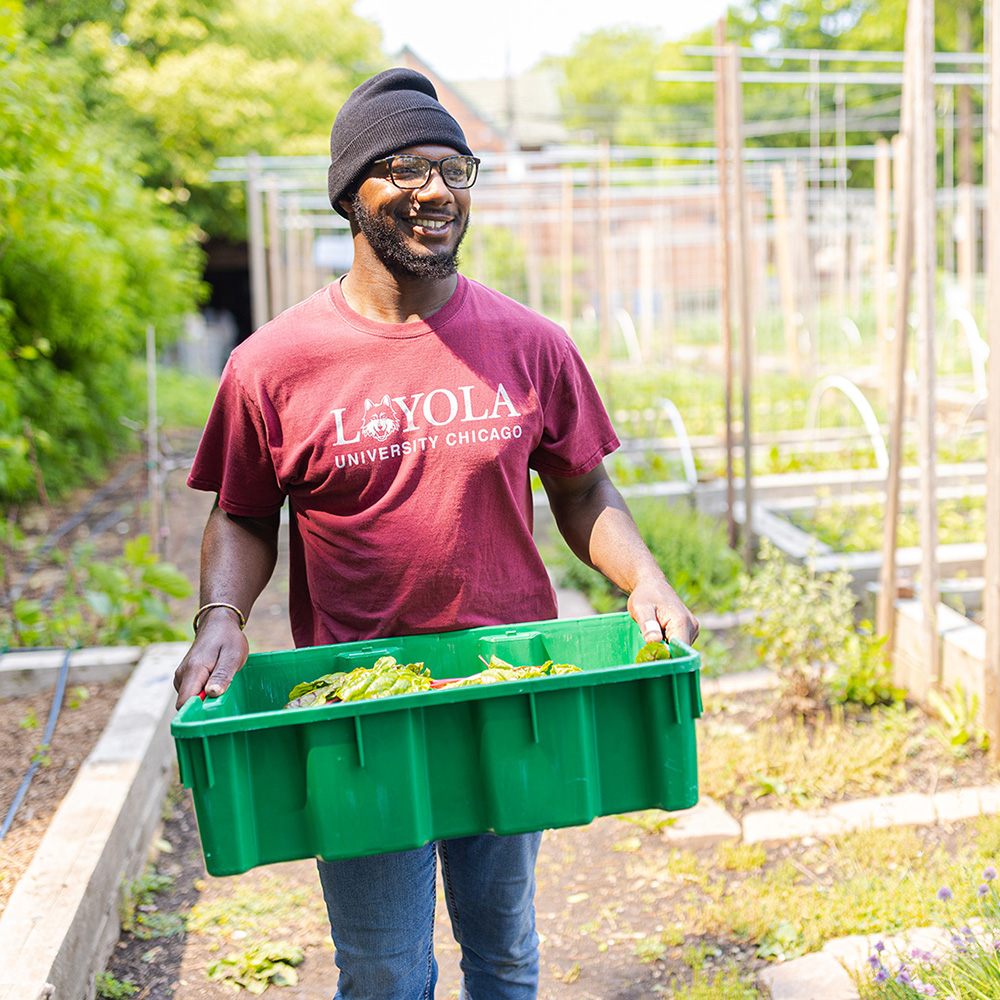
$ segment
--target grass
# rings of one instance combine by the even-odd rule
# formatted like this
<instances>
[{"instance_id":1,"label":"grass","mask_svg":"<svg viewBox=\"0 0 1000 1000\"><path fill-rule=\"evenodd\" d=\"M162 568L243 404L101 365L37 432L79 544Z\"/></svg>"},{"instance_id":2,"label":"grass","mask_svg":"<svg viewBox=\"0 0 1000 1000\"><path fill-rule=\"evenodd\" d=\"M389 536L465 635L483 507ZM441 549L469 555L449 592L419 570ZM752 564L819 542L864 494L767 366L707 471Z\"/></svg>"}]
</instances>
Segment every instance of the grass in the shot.
<instances>
[{"instance_id":1,"label":"grass","mask_svg":"<svg viewBox=\"0 0 1000 1000\"><path fill-rule=\"evenodd\" d=\"M699 771L701 792L724 804L736 816L746 808L763 807L757 800L767 798L767 807L813 807L832 800L877 795L905 781L914 759L921 751L932 756L939 771L947 772L954 767L954 754L926 734L927 718L917 710L894 707L875 709L866 717L853 717L836 708L829 717L819 716L814 724L808 724L800 717L776 718L768 706L747 718L737 700L717 698L708 699L699 742Z\"/></svg>"},{"instance_id":2,"label":"grass","mask_svg":"<svg viewBox=\"0 0 1000 1000\"><path fill-rule=\"evenodd\" d=\"M995 820L984 818L970 822L952 844L937 842L926 831L911 827L861 831L800 849L793 858L781 857L782 851L767 851L759 867L733 872L718 851L710 866L687 852L677 852L660 876L666 880L683 872L688 889L672 913L690 935L752 942L761 953L770 949L773 957L790 958L820 949L830 939L855 934L888 934L910 928L956 918L955 903L947 914L936 894L941 885L964 884L986 865L995 864L1000 836ZM971 901L958 914L959 918L976 915ZM777 942L781 944L782 955L773 954Z\"/></svg>"}]
</instances>

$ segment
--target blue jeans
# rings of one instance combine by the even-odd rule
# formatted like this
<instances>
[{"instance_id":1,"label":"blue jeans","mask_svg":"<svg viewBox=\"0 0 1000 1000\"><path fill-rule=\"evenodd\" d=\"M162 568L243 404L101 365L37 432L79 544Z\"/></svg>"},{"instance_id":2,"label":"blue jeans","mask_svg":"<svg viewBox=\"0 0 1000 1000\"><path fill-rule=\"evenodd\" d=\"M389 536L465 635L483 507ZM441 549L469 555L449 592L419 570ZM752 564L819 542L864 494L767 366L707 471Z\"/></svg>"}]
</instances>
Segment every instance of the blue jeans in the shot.
<instances>
[{"instance_id":1,"label":"blue jeans","mask_svg":"<svg viewBox=\"0 0 1000 1000\"><path fill-rule=\"evenodd\" d=\"M539 943L534 920L535 864L542 834L532 833L501 837L491 834L446 840L409 851L334 862L317 861L340 973L334 1000L433 1000L438 968L433 952L433 931L436 899L436 849L441 861L443 884L454 935L462 950L463 1000L536 1000L538 987Z\"/></svg>"}]
</instances>

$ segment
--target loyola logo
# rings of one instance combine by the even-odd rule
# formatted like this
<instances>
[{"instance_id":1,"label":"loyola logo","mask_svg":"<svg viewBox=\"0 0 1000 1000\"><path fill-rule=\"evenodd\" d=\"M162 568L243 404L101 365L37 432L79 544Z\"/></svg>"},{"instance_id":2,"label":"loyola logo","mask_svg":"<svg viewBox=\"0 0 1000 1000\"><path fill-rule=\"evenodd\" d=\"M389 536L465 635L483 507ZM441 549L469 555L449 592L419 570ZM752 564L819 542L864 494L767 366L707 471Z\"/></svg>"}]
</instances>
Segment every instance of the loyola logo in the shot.
<instances>
[{"instance_id":1,"label":"loyola logo","mask_svg":"<svg viewBox=\"0 0 1000 1000\"><path fill-rule=\"evenodd\" d=\"M416 393L408 397L390 397L387 393L376 403L369 399L365 400L359 431L351 438L346 437L343 418L348 407L335 408L331 411L335 419L337 445L348 445L358 443L363 436L383 443L402 428L403 433L416 433L431 428L446 426L456 421L463 423L501 420L521 416L501 382L496 389L490 406L489 396L484 400L483 386L460 386L456 393L444 388L435 389L428 393Z\"/></svg>"}]
</instances>

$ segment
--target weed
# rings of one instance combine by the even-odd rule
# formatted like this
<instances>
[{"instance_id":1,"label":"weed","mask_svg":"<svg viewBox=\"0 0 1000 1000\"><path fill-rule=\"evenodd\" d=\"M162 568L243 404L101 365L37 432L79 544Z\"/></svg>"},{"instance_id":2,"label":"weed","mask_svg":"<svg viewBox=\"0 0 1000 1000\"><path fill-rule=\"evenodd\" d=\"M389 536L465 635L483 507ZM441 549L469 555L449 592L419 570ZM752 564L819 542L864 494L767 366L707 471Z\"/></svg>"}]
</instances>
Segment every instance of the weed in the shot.
<instances>
[{"instance_id":1,"label":"weed","mask_svg":"<svg viewBox=\"0 0 1000 1000\"><path fill-rule=\"evenodd\" d=\"M222 981L246 989L249 994L260 995L271 985L280 986L295 986L298 980L296 968L303 961L304 955L300 948L281 942L265 942L248 947L210 964L207 969L207 978L213 981Z\"/></svg>"},{"instance_id":2,"label":"weed","mask_svg":"<svg viewBox=\"0 0 1000 1000\"><path fill-rule=\"evenodd\" d=\"M90 696L90 692L88 688L84 686L76 686L68 693L67 706L71 709L78 709Z\"/></svg>"},{"instance_id":3,"label":"weed","mask_svg":"<svg viewBox=\"0 0 1000 1000\"><path fill-rule=\"evenodd\" d=\"M725 870L744 872L760 869L766 861L766 851L761 844L742 844L722 845L716 850L716 865Z\"/></svg>"},{"instance_id":4,"label":"weed","mask_svg":"<svg viewBox=\"0 0 1000 1000\"><path fill-rule=\"evenodd\" d=\"M851 579L846 570L824 575L816 572L810 563L802 567L788 560L768 538L763 538L755 571L744 579L739 603L756 615L743 629L756 640L758 657L781 678L784 705L794 713L814 714L830 700L825 675L835 674L841 698L860 698L866 704L895 699L878 639L855 628L854 617L855 598L850 588Z\"/></svg>"},{"instance_id":5,"label":"weed","mask_svg":"<svg viewBox=\"0 0 1000 1000\"><path fill-rule=\"evenodd\" d=\"M919 713L898 707L874 709L865 721L848 716L840 706L835 706L829 717L820 714L811 725L800 717L776 719L772 716L755 718L752 725L705 719L706 735L699 748L699 778L703 793L717 800L725 800L730 811L739 814L748 798L769 796L769 804L777 807L808 806L843 797L873 795L884 790L905 773L908 760L922 739L918 727ZM851 746L851 753L843 753L846 745Z\"/></svg>"},{"instance_id":6,"label":"weed","mask_svg":"<svg viewBox=\"0 0 1000 1000\"><path fill-rule=\"evenodd\" d=\"M741 973L733 967L712 973L700 969L694 970L692 983L683 985L675 979L671 984L672 1000L718 1000L724 996L727 1000L759 1000L760 994L754 985L745 981Z\"/></svg>"},{"instance_id":7,"label":"weed","mask_svg":"<svg viewBox=\"0 0 1000 1000\"><path fill-rule=\"evenodd\" d=\"M24 716L20 719L18 724L21 729L35 729L40 725L36 714L33 708L29 707Z\"/></svg>"},{"instance_id":8,"label":"weed","mask_svg":"<svg viewBox=\"0 0 1000 1000\"><path fill-rule=\"evenodd\" d=\"M36 763L42 767L46 767L50 766L52 762L49 753L49 744L44 743L37 746L31 757L31 762Z\"/></svg>"},{"instance_id":9,"label":"weed","mask_svg":"<svg viewBox=\"0 0 1000 1000\"><path fill-rule=\"evenodd\" d=\"M669 945L662 935L654 934L637 940L633 947L633 954L637 956L642 963L648 964L665 959Z\"/></svg>"},{"instance_id":10,"label":"weed","mask_svg":"<svg viewBox=\"0 0 1000 1000\"><path fill-rule=\"evenodd\" d=\"M168 599L189 596L191 584L172 564L161 561L151 547L150 539L145 535L127 541L122 555L111 561L97 559L91 546L83 543L75 547L67 563L80 568L81 572L69 572L67 591L45 606L40 601L21 598L13 602L12 614L0 620L0 645L37 647L48 646L142 644L182 639L182 635L169 624Z\"/></svg>"},{"instance_id":11,"label":"weed","mask_svg":"<svg viewBox=\"0 0 1000 1000\"><path fill-rule=\"evenodd\" d=\"M620 815L616 818L638 826L645 834L657 834L677 823L677 817L658 809L650 809L633 813Z\"/></svg>"},{"instance_id":12,"label":"weed","mask_svg":"<svg viewBox=\"0 0 1000 1000\"><path fill-rule=\"evenodd\" d=\"M109 973L105 972L96 973L95 980L96 996L105 1000L122 1000L138 992L139 987L128 980L119 981Z\"/></svg>"},{"instance_id":13,"label":"weed","mask_svg":"<svg viewBox=\"0 0 1000 1000\"><path fill-rule=\"evenodd\" d=\"M163 922L162 918L150 921L150 914L142 912L141 908L150 906L155 895L172 887L175 881L172 877L159 874L153 865L148 865L141 876L136 879L122 881L122 896L119 913L122 930L140 937L165 936L146 931L144 927L151 928Z\"/></svg>"},{"instance_id":14,"label":"weed","mask_svg":"<svg viewBox=\"0 0 1000 1000\"><path fill-rule=\"evenodd\" d=\"M978 721L979 701L975 694L968 695L959 681L953 688L944 690L932 689L928 692L927 702L937 720L927 729L928 735L937 741L944 748L958 757L968 757L970 745L985 750L988 746L988 735L984 726Z\"/></svg>"}]
</instances>

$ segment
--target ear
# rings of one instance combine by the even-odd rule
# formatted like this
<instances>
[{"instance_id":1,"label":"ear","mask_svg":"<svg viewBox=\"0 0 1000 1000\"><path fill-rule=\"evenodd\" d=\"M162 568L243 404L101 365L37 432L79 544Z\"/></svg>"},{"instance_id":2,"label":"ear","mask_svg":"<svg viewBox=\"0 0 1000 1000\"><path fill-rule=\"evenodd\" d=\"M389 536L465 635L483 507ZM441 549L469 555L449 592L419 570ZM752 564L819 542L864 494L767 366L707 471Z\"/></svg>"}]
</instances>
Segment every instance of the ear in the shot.
<instances>
[{"instance_id":1,"label":"ear","mask_svg":"<svg viewBox=\"0 0 1000 1000\"><path fill-rule=\"evenodd\" d=\"M380 405L389 406L391 407L391 401L389 395L385 394L380 402Z\"/></svg>"},{"instance_id":2,"label":"ear","mask_svg":"<svg viewBox=\"0 0 1000 1000\"><path fill-rule=\"evenodd\" d=\"M370 400L366 398L364 406L366 415L369 410L376 405Z\"/></svg>"},{"instance_id":3,"label":"ear","mask_svg":"<svg viewBox=\"0 0 1000 1000\"><path fill-rule=\"evenodd\" d=\"M338 204L348 217L353 217L354 214L352 204L352 199L346 198L338 198Z\"/></svg>"}]
</instances>

